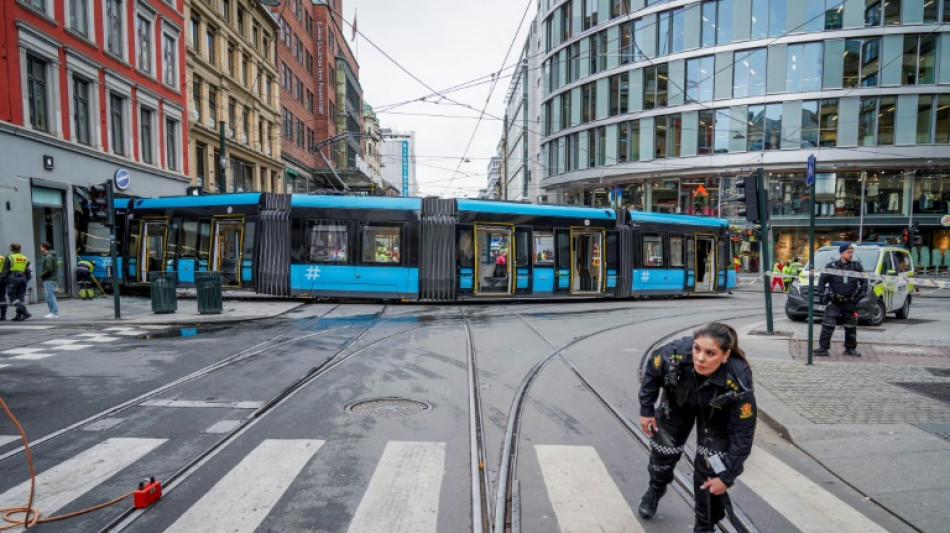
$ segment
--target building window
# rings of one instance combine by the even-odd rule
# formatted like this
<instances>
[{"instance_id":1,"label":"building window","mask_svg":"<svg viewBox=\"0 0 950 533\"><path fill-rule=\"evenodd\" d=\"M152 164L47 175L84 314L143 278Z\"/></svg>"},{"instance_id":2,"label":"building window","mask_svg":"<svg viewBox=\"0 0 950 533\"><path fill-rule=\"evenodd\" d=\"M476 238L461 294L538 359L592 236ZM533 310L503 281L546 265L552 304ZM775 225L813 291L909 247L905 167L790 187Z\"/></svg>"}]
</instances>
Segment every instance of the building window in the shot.
<instances>
[{"instance_id":1,"label":"building window","mask_svg":"<svg viewBox=\"0 0 950 533\"><path fill-rule=\"evenodd\" d=\"M225 21L230 23L232 19L231 14L231 9L230 0L222 0L222 7L221 5L223 17Z\"/></svg>"},{"instance_id":2,"label":"building window","mask_svg":"<svg viewBox=\"0 0 950 533\"><path fill-rule=\"evenodd\" d=\"M937 101L935 111L935 137L934 142L940 144L945 144L950 143L950 95L940 95L936 97Z\"/></svg>"},{"instance_id":3,"label":"building window","mask_svg":"<svg viewBox=\"0 0 950 533\"><path fill-rule=\"evenodd\" d=\"M589 83L581 86L582 100L582 122L585 123L589 122L595 119L596 115L596 83Z\"/></svg>"},{"instance_id":4,"label":"building window","mask_svg":"<svg viewBox=\"0 0 950 533\"><path fill-rule=\"evenodd\" d=\"M929 144L933 142L933 136L932 132L933 126L933 107L934 97L931 95L920 95L918 98L918 105L916 131L916 144Z\"/></svg>"},{"instance_id":5,"label":"building window","mask_svg":"<svg viewBox=\"0 0 950 533\"><path fill-rule=\"evenodd\" d=\"M824 30L832 30L841 29L843 26L843 13L845 3L838 0L825 0L825 5Z\"/></svg>"},{"instance_id":6,"label":"building window","mask_svg":"<svg viewBox=\"0 0 950 533\"><path fill-rule=\"evenodd\" d=\"M196 185L200 187L204 185L206 177L207 150L207 146L198 142L196 145Z\"/></svg>"},{"instance_id":7,"label":"building window","mask_svg":"<svg viewBox=\"0 0 950 533\"><path fill-rule=\"evenodd\" d=\"M110 93L110 123L112 142L112 152L118 155L126 155L125 145L124 141L125 129L124 114L125 98L115 93Z\"/></svg>"},{"instance_id":8,"label":"building window","mask_svg":"<svg viewBox=\"0 0 950 533\"><path fill-rule=\"evenodd\" d=\"M766 68L766 48L735 52L733 98L740 98L765 94Z\"/></svg>"},{"instance_id":9,"label":"building window","mask_svg":"<svg viewBox=\"0 0 950 533\"><path fill-rule=\"evenodd\" d=\"M199 77L195 77L192 84L192 92L193 108L197 114L197 120L201 123L202 117L201 86L201 81Z\"/></svg>"},{"instance_id":10,"label":"building window","mask_svg":"<svg viewBox=\"0 0 950 533\"><path fill-rule=\"evenodd\" d=\"M31 128L49 132L49 112L47 85L47 62L28 54L27 59L27 84L29 107L29 117Z\"/></svg>"},{"instance_id":11,"label":"building window","mask_svg":"<svg viewBox=\"0 0 950 533\"><path fill-rule=\"evenodd\" d=\"M897 25L901 25L901 0L865 0L865 26Z\"/></svg>"},{"instance_id":12,"label":"building window","mask_svg":"<svg viewBox=\"0 0 950 533\"><path fill-rule=\"evenodd\" d=\"M747 111L748 115L746 138L746 151L777 150L781 148L782 103L774 104L749 106Z\"/></svg>"},{"instance_id":13,"label":"building window","mask_svg":"<svg viewBox=\"0 0 950 533\"><path fill-rule=\"evenodd\" d=\"M768 37L769 20L768 13L768 8L769 0L752 0L751 11L751 18L750 37L752 40L765 38Z\"/></svg>"},{"instance_id":14,"label":"building window","mask_svg":"<svg viewBox=\"0 0 950 533\"><path fill-rule=\"evenodd\" d=\"M838 99L826 99L820 101L819 122L819 145L823 147L832 147L836 146L837 137L838 115Z\"/></svg>"},{"instance_id":15,"label":"building window","mask_svg":"<svg viewBox=\"0 0 950 533\"><path fill-rule=\"evenodd\" d=\"M573 2L568 2L560 8L561 16L560 23L560 42L566 42L573 34Z\"/></svg>"},{"instance_id":16,"label":"building window","mask_svg":"<svg viewBox=\"0 0 950 533\"><path fill-rule=\"evenodd\" d=\"M931 84L935 83L936 41L936 36L932 34L925 35L905 35L903 47L902 85Z\"/></svg>"},{"instance_id":17,"label":"building window","mask_svg":"<svg viewBox=\"0 0 950 533\"><path fill-rule=\"evenodd\" d=\"M191 45L196 51L200 52L200 19L192 16L191 23Z\"/></svg>"},{"instance_id":18,"label":"building window","mask_svg":"<svg viewBox=\"0 0 950 533\"><path fill-rule=\"evenodd\" d=\"M166 168L170 170L178 170L178 135L179 121L170 118L166 118L165 129L165 136Z\"/></svg>"},{"instance_id":19,"label":"building window","mask_svg":"<svg viewBox=\"0 0 950 533\"><path fill-rule=\"evenodd\" d=\"M717 2L714 0L701 3L701 44L703 48L707 48L715 46L716 42L716 22Z\"/></svg>"},{"instance_id":20,"label":"building window","mask_svg":"<svg viewBox=\"0 0 950 533\"><path fill-rule=\"evenodd\" d=\"M73 76L73 119L75 130L75 141L85 144L90 144L90 117L89 82L81 78Z\"/></svg>"},{"instance_id":21,"label":"building window","mask_svg":"<svg viewBox=\"0 0 950 533\"><path fill-rule=\"evenodd\" d=\"M626 72L622 74L613 76L609 80L610 88L610 116L616 116L628 113L629 91L629 84L628 79L630 73Z\"/></svg>"},{"instance_id":22,"label":"building window","mask_svg":"<svg viewBox=\"0 0 950 533\"><path fill-rule=\"evenodd\" d=\"M215 65L216 50L215 45L215 31L212 29L208 29L206 36L207 58L210 64L213 66Z\"/></svg>"},{"instance_id":23,"label":"building window","mask_svg":"<svg viewBox=\"0 0 950 533\"><path fill-rule=\"evenodd\" d=\"M823 46L821 42L788 45L786 53L786 92L816 91L821 89L822 80Z\"/></svg>"},{"instance_id":24,"label":"building window","mask_svg":"<svg viewBox=\"0 0 950 533\"><path fill-rule=\"evenodd\" d=\"M733 15L733 0L720 0L717 2L716 33L716 43L721 45L731 43L733 39L732 23Z\"/></svg>"},{"instance_id":25,"label":"building window","mask_svg":"<svg viewBox=\"0 0 950 533\"><path fill-rule=\"evenodd\" d=\"M242 36L246 36L245 29L245 12L243 8L239 7L237 11L237 27L239 32Z\"/></svg>"},{"instance_id":26,"label":"building window","mask_svg":"<svg viewBox=\"0 0 950 533\"><path fill-rule=\"evenodd\" d=\"M141 70L150 74L152 73L152 22L141 15L137 17L136 37L137 57L136 66Z\"/></svg>"},{"instance_id":27,"label":"building window","mask_svg":"<svg viewBox=\"0 0 950 533\"><path fill-rule=\"evenodd\" d=\"M149 164L153 164L153 111L145 108L140 108L139 124L140 128L140 141L141 157L142 161Z\"/></svg>"},{"instance_id":28,"label":"building window","mask_svg":"<svg viewBox=\"0 0 950 533\"><path fill-rule=\"evenodd\" d=\"M713 100L714 90L714 56L707 56L688 60L686 64L686 93L687 101L692 102L707 102Z\"/></svg>"},{"instance_id":29,"label":"building window","mask_svg":"<svg viewBox=\"0 0 950 533\"><path fill-rule=\"evenodd\" d=\"M582 6L583 10L582 14L583 30L586 30L598 24L598 14L599 0L582 0Z\"/></svg>"},{"instance_id":30,"label":"building window","mask_svg":"<svg viewBox=\"0 0 950 533\"><path fill-rule=\"evenodd\" d=\"M893 145L894 141L896 106L896 96L883 96L878 99L879 105L877 117L877 145Z\"/></svg>"},{"instance_id":31,"label":"building window","mask_svg":"<svg viewBox=\"0 0 950 533\"><path fill-rule=\"evenodd\" d=\"M769 37L778 37L782 36L786 33L787 15L786 9L787 5L787 0L769 0Z\"/></svg>"},{"instance_id":32,"label":"building window","mask_svg":"<svg viewBox=\"0 0 950 533\"><path fill-rule=\"evenodd\" d=\"M684 19L683 8L661 12L659 15L657 29L657 56L663 56L679 52L683 50L684 43L683 39L684 33Z\"/></svg>"},{"instance_id":33,"label":"building window","mask_svg":"<svg viewBox=\"0 0 950 533\"><path fill-rule=\"evenodd\" d=\"M858 122L858 146L875 146L875 135L877 131L877 97L867 97L861 98Z\"/></svg>"},{"instance_id":34,"label":"building window","mask_svg":"<svg viewBox=\"0 0 950 533\"><path fill-rule=\"evenodd\" d=\"M665 107L667 103L668 77L668 64L657 65L657 66L644 69L643 100L643 105L644 109L651 109L659 107Z\"/></svg>"},{"instance_id":35,"label":"building window","mask_svg":"<svg viewBox=\"0 0 950 533\"><path fill-rule=\"evenodd\" d=\"M90 0L69 0L69 9L68 13L69 21L69 28L74 31L88 38L89 36L89 14Z\"/></svg>"},{"instance_id":36,"label":"building window","mask_svg":"<svg viewBox=\"0 0 950 533\"><path fill-rule=\"evenodd\" d=\"M46 13L47 5L46 0L25 0L27 4L32 6Z\"/></svg>"},{"instance_id":37,"label":"building window","mask_svg":"<svg viewBox=\"0 0 950 533\"><path fill-rule=\"evenodd\" d=\"M697 155L708 155L712 153L714 135L715 133L715 114L714 110L699 110L698 116Z\"/></svg>"},{"instance_id":38,"label":"building window","mask_svg":"<svg viewBox=\"0 0 950 533\"><path fill-rule=\"evenodd\" d=\"M216 106L217 100L216 87L209 85L208 90L208 96L209 118L211 122L211 127L214 128L217 124L218 118Z\"/></svg>"},{"instance_id":39,"label":"building window","mask_svg":"<svg viewBox=\"0 0 950 533\"><path fill-rule=\"evenodd\" d=\"M717 154L729 152L729 148L732 128L730 110L727 108L715 110L714 125L713 152Z\"/></svg>"},{"instance_id":40,"label":"building window","mask_svg":"<svg viewBox=\"0 0 950 533\"><path fill-rule=\"evenodd\" d=\"M178 51L177 36L167 32L163 32L163 66L163 83L168 86L177 88L177 72L178 66L177 53Z\"/></svg>"},{"instance_id":41,"label":"building window","mask_svg":"<svg viewBox=\"0 0 950 533\"><path fill-rule=\"evenodd\" d=\"M249 57L242 54L242 64L241 64L244 83L247 88L251 88L251 70L249 64Z\"/></svg>"},{"instance_id":42,"label":"building window","mask_svg":"<svg viewBox=\"0 0 950 533\"><path fill-rule=\"evenodd\" d=\"M123 39L124 38L122 8L122 4L121 0L105 0L106 4L106 47L107 51L119 57L123 57L124 52Z\"/></svg>"}]
</instances>

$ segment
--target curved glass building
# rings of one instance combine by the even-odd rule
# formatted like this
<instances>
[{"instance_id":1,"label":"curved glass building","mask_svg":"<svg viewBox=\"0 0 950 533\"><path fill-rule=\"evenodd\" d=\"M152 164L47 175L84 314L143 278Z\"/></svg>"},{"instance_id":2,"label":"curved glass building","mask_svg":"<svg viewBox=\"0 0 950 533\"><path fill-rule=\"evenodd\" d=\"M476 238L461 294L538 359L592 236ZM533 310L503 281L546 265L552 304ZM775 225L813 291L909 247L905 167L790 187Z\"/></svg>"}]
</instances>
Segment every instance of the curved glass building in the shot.
<instances>
[{"instance_id":1,"label":"curved glass building","mask_svg":"<svg viewBox=\"0 0 950 533\"><path fill-rule=\"evenodd\" d=\"M917 249L920 268L946 270L950 257L950 205L950 0L540 0L541 42L541 156L544 166L543 189L562 204L624 205L651 212L702 214L735 219L734 179L762 167L766 172L775 255L779 260L807 254L808 190L805 185L805 161L813 153L818 161L816 208L819 242L854 240L900 242L905 228L918 224L924 239ZM744 266L756 268L758 260L754 244L743 247Z\"/></svg>"}]
</instances>

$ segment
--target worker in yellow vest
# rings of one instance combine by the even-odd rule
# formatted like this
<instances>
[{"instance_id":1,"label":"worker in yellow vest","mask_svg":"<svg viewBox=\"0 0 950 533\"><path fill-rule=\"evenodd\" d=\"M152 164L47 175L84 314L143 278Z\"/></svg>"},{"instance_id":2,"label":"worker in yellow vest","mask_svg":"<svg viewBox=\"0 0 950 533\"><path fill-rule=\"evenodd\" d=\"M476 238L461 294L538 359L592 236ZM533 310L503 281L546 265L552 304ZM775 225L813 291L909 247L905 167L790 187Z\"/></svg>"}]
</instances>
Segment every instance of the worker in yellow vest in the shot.
<instances>
[{"instance_id":1,"label":"worker in yellow vest","mask_svg":"<svg viewBox=\"0 0 950 533\"><path fill-rule=\"evenodd\" d=\"M6 295L16 310L16 316L11 320L16 321L22 321L32 317L25 305L25 296L27 285L32 276L29 259L21 253L21 246L17 243L11 243L9 247L11 252L5 259L0 276L6 279Z\"/></svg>"},{"instance_id":2,"label":"worker in yellow vest","mask_svg":"<svg viewBox=\"0 0 950 533\"><path fill-rule=\"evenodd\" d=\"M6 276L2 275L3 268L5 263L5 257L0 254L0 321L5 321L8 307L6 296Z\"/></svg>"}]
</instances>

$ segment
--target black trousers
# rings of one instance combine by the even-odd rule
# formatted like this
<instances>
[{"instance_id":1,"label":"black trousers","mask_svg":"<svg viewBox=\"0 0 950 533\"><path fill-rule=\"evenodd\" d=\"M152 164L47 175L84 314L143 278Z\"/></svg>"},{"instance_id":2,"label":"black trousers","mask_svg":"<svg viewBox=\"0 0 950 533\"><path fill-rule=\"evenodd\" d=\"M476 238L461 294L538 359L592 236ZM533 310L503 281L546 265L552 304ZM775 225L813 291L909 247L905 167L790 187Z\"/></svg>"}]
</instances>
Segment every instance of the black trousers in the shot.
<instances>
[{"instance_id":1,"label":"black trousers","mask_svg":"<svg viewBox=\"0 0 950 533\"><path fill-rule=\"evenodd\" d=\"M11 274L7 280L7 285L6 294L7 298L15 308L18 315L24 315L28 314L25 302L25 295L28 281L25 275Z\"/></svg>"},{"instance_id":2,"label":"black trousers","mask_svg":"<svg viewBox=\"0 0 950 533\"><path fill-rule=\"evenodd\" d=\"M6 289L7 285L5 280L0 281L0 318L6 318L8 306L6 295Z\"/></svg>"},{"instance_id":3,"label":"black trousers","mask_svg":"<svg viewBox=\"0 0 950 533\"><path fill-rule=\"evenodd\" d=\"M693 409L670 407L668 416L663 416L666 400L660 409L657 419L658 426L651 441L651 450L649 467L650 487L664 493L667 486L673 481L675 466L683 452L683 447L687 440L699 413ZM698 450L694 460L694 476L695 512L697 528L703 527L710 529L725 517L724 496L711 495L710 491L699 488L708 479L717 477L716 473L710 468L705 457ZM728 442L716 439L701 448L706 452L725 452L728 448ZM703 433L702 428L698 428L697 435Z\"/></svg>"},{"instance_id":4,"label":"black trousers","mask_svg":"<svg viewBox=\"0 0 950 533\"><path fill-rule=\"evenodd\" d=\"M846 350L855 350L857 345L856 333L857 321L857 317L856 304L852 302L845 302L843 303L832 303L827 306L824 312L819 340L819 348L825 350L830 348L832 336L836 327L839 323L843 323L845 334L845 338L844 345Z\"/></svg>"}]
</instances>

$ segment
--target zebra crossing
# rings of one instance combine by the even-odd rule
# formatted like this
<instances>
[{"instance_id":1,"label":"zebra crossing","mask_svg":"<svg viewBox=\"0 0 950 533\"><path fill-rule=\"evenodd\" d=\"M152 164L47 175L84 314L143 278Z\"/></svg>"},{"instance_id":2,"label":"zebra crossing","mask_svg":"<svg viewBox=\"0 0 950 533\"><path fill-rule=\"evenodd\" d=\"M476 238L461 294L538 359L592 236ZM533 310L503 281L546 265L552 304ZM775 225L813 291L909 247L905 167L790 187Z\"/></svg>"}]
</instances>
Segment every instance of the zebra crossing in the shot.
<instances>
[{"instance_id":1,"label":"zebra crossing","mask_svg":"<svg viewBox=\"0 0 950 533\"><path fill-rule=\"evenodd\" d=\"M267 524L268 517L298 477L314 473L307 470L327 441L314 439L266 439L249 452L167 528L166 532L252 532ZM446 442L388 441L348 527L349 533L436 533L445 466ZM541 477L560 531L582 532L641 532L645 529L593 446L534 445ZM801 531L884 531L881 527L814 482L793 470L762 448L756 445L740 480ZM145 460L168 441L160 438L110 438L36 475L37 504L49 516L125 470L134 471L136 463ZM27 499L29 479L0 494L0 508L22 506ZM14 438L0 436L0 445ZM523 526L530 519L522 515Z\"/></svg>"},{"instance_id":2,"label":"zebra crossing","mask_svg":"<svg viewBox=\"0 0 950 533\"><path fill-rule=\"evenodd\" d=\"M117 341L124 337L143 335L146 331L130 327L117 326L103 329L101 333L80 333L70 338L54 339L47 340L31 346L14 348L0 351L0 355L5 356L7 360L34 361L48 358L66 352L73 352L92 348L98 345ZM10 365L0 365L1 368Z\"/></svg>"}]
</instances>

